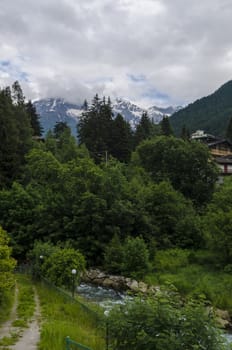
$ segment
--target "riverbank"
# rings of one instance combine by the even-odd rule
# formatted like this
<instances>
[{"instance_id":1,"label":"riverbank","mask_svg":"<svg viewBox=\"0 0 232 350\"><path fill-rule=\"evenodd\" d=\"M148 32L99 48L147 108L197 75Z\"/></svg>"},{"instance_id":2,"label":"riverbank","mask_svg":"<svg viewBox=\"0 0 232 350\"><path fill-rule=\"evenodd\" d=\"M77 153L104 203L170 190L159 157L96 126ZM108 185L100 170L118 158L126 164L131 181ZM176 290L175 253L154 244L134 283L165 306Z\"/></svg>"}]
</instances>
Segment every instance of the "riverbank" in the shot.
<instances>
[{"instance_id":1,"label":"riverbank","mask_svg":"<svg viewBox=\"0 0 232 350\"><path fill-rule=\"evenodd\" d=\"M128 292L134 294L143 294L154 295L160 291L160 287L156 285L149 284L142 281L138 281L134 279L121 276L113 275L105 272L98 269L91 269L86 271L84 275L82 276L82 280L87 283L103 287L104 288L111 288L117 291L123 291ZM177 288L180 293L185 296L187 295L199 298L207 304L208 304L207 308L214 313L220 327L228 331L232 332L232 323L230 311L223 308L219 307L219 305L213 303L213 300L207 300L206 294L209 290L210 282L205 290L205 295L203 289L201 294L192 293L183 293L183 290ZM164 279L167 274L162 274L159 276L163 283L168 281L169 283L171 275L169 274L167 279L165 281ZM203 279L201 272L198 277L202 277L202 286L206 286L204 277ZM195 285L198 279L196 278L191 281L195 281ZM194 283L192 282L193 287L192 292L194 291ZM173 274L173 276L178 276L178 274ZM149 280L152 280L151 276L149 276ZM177 284L173 283L175 286Z\"/></svg>"}]
</instances>

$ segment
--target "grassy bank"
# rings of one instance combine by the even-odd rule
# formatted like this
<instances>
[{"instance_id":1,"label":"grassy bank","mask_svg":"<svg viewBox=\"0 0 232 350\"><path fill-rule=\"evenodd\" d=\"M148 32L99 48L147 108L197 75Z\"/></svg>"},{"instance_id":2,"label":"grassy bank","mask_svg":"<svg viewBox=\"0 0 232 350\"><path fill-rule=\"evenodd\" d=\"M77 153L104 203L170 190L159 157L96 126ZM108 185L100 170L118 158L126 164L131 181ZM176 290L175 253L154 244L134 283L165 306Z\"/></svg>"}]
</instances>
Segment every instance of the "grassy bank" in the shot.
<instances>
[{"instance_id":1,"label":"grassy bank","mask_svg":"<svg viewBox=\"0 0 232 350\"><path fill-rule=\"evenodd\" d=\"M195 252L176 250L176 249L161 253L155 259L153 268L153 272L148 274L145 279L147 283L158 285L168 283L170 283L174 285L182 295L192 297L208 300L215 306L219 308L226 309L232 314L232 301L231 297L232 293L232 274L224 272L222 268L218 267L210 256L207 256L207 253L203 251Z\"/></svg>"},{"instance_id":2,"label":"grassy bank","mask_svg":"<svg viewBox=\"0 0 232 350\"><path fill-rule=\"evenodd\" d=\"M39 346L39 349L44 350L63 350L65 347L65 338L68 336L77 342L89 347L94 350L101 350L105 348L105 331L103 325L96 317L94 313L88 311L81 306L82 305L69 300L52 289L40 285L38 288L41 306L42 319L43 321L41 327L41 338Z\"/></svg>"}]
</instances>

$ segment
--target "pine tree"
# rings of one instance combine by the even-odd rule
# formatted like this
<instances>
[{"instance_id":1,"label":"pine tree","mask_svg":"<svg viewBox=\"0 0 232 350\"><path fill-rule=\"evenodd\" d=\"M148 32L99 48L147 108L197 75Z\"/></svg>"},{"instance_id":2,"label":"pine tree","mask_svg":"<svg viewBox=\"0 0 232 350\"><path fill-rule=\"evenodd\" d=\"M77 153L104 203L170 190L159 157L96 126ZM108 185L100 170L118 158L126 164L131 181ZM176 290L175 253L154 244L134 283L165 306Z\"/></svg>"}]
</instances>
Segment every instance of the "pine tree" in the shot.
<instances>
[{"instance_id":1,"label":"pine tree","mask_svg":"<svg viewBox=\"0 0 232 350\"><path fill-rule=\"evenodd\" d=\"M80 144L85 144L88 149L97 162L102 156L106 152L111 154L112 137L111 135L112 131L113 115L111 105L107 104L104 97L101 101L96 93L89 110L83 112L78 126L78 138Z\"/></svg>"},{"instance_id":2,"label":"pine tree","mask_svg":"<svg viewBox=\"0 0 232 350\"><path fill-rule=\"evenodd\" d=\"M66 122L56 122L55 127L54 125L53 131L55 138L59 139L59 138L63 132L67 129L69 129L69 128Z\"/></svg>"},{"instance_id":3,"label":"pine tree","mask_svg":"<svg viewBox=\"0 0 232 350\"><path fill-rule=\"evenodd\" d=\"M170 136L173 135L173 131L170 124L169 119L167 116L164 116L160 124L161 124L161 133L166 136Z\"/></svg>"},{"instance_id":4,"label":"pine tree","mask_svg":"<svg viewBox=\"0 0 232 350\"><path fill-rule=\"evenodd\" d=\"M85 98L82 108L85 112L86 111L88 110L88 103L86 99Z\"/></svg>"},{"instance_id":5,"label":"pine tree","mask_svg":"<svg viewBox=\"0 0 232 350\"><path fill-rule=\"evenodd\" d=\"M189 130L185 127L187 126L183 125L181 133L181 138L185 140L189 140L190 139L190 135Z\"/></svg>"},{"instance_id":6,"label":"pine tree","mask_svg":"<svg viewBox=\"0 0 232 350\"><path fill-rule=\"evenodd\" d=\"M135 141L135 146L136 146L141 142L146 139L150 138L152 135L153 126L151 121L148 116L147 112L144 112L142 115L140 122L137 126L134 137Z\"/></svg>"},{"instance_id":7,"label":"pine tree","mask_svg":"<svg viewBox=\"0 0 232 350\"><path fill-rule=\"evenodd\" d=\"M12 99L15 104L19 106L23 106L25 101L25 97L24 97L22 89L18 81L15 81L12 86Z\"/></svg>"},{"instance_id":8,"label":"pine tree","mask_svg":"<svg viewBox=\"0 0 232 350\"><path fill-rule=\"evenodd\" d=\"M40 123L38 114L37 114L35 106L34 106L30 100L29 100L27 104L26 105L26 111L29 117L31 126L33 131L33 136L38 136L40 137L42 135L43 129Z\"/></svg>"},{"instance_id":9,"label":"pine tree","mask_svg":"<svg viewBox=\"0 0 232 350\"><path fill-rule=\"evenodd\" d=\"M32 145L32 131L28 115L25 108L24 99L21 87L17 81L13 86L13 94L12 96L9 87L0 91L0 137L1 141L0 150L0 187L7 187L11 185L13 181L19 177L23 166L25 163L25 154L28 152Z\"/></svg>"},{"instance_id":10,"label":"pine tree","mask_svg":"<svg viewBox=\"0 0 232 350\"><path fill-rule=\"evenodd\" d=\"M112 156L123 162L128 162L130 159L132 148L132 131L129 123L125 121L121 114L118 114L113 122L112 135Z\"/></svg>"}]
</instances>

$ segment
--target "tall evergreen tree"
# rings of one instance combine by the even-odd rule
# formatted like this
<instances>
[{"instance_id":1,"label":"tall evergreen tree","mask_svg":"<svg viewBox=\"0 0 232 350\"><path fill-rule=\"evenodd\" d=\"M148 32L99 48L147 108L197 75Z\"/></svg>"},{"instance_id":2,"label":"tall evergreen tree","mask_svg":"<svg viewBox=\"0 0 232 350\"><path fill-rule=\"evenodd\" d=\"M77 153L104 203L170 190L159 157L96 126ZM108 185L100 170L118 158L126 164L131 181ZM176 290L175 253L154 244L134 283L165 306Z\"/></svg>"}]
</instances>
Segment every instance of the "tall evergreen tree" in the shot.
<instances>
[{"instance_id":1,"label":"tall evergreen tree","mask_svg":"<svg viewBox=\"0 0 232 350\"><path fill-rule=\"evenodd\" d=\"M190 135L189 130L185 127L187 126L183 125L181 133L181 138L185 140L189 140L190 139Z\"/></svg>"},{"instance_id":2,"label":"tall evergreen tree","mask_svg":"<svg viewBox=\"0 0 232 350\"><path fill-rule=\"evenodd\" d=\"M132 131L129 123L125 121L121 114L118 114L113 122L112 135L112 156L123 162L128 162L130 159L130 157L132 149Z\"/></svg>"},{"instance_id":3,"label":"tall evergreen tree","mask_svg":"<svg viewBox=\"0 0 232 350\"><path fill-rule=\"evenodd\" d=\"M19 106L20 105L24 105L25 99L25 97L24 97L22 89L18 81L15 81L12 86L12 99L15 104Z\"/></svg>"},{"instance_id":4,"label":"tall evergreen tree","mask_svg":"<svg viewBox=\"0 0 232 350\"><path fill-rule=\"evenodd\" d=\"M106 103L105 99L100 100L97 94L96 94L93 100L90 108L82 114L78 127L78 136L80 144L85 144L88 149L95 160L99 160L105 152L111 153L112 135L111 137L112 130L113 116L112 109L110 104Z\"/></svg>"},{"instance_id":5,"label":"tall evergreen tree","mask_svg":"<svg viewBox=\"0 0 232 350\"><path fill-rule=\"evenodd\" d=\"M59 139L59 137L63 134L66 129L70 129L69 128L66 122L64 122L60 121L62 122L56 122L55 127L54 125L53 131L55 138Z\"/></svg>"},{"instance_id":6,"label":"tall evergreen tree","mask_svg":"<svg viewBox=\"0 0 232 350\"><path fill-rule=\"evenodd\" d=\"M26 111L29 117L31 126L32 128L33 136L38 136L40 137L42 135L43 129L40 123L39 117L36 111L36 109L35 107L29 99L28 103L26 103Z\"/></svg>"},{"instance_id":7,"label":"tall evergreen tree","mask_svg":"<svg viewBox=\"0 0 232 350\"><path fill-rule=\"evenodd\" d=\"M160 124L161 124L161 133L165 136L169 136L173 135L173 131L170 124L169 119L169 117L165 116L164 116Z\"/></svg>"},{"instance_id":8,"label":"tall evergreen tree","mask_svg":"<svg viewBox=\"0 0 232 350\"><path fill-rule=\"evenodd\" d=\"M85 98L82 108L85 112L86 111L88 110L88 103L86 99Z\"/></svg>"},{"instance_id":9,"label":"tall evergreen tree","mask_svg":"<svg viewBox=\"0 0 232 350\"><path fill-rule=\"evenodd\" d=\"M152 136L152 132L153 126L151 121L148 116L147 112L144 112L138 125L137 126L134 137L135 142L135 146L136 146L142 141L151 137Z\"/></svg>"},{"instance_id":10,"label":"tall evergreen tree","mask_svg":"<svg viewBox=\"0 0 232 350\"><path fill-rule=\"evenodd\" d=\"M32 132L28 115L26 112L22 90L18 82L13 84L13 93L11 96L11 89L8 87L0 91L0 137L1 141L0 150L0 184L1 188L10 186L15 179L20 176L21 169L25 162L25 156L32 144Z\"/></svg>"}]
</instances>

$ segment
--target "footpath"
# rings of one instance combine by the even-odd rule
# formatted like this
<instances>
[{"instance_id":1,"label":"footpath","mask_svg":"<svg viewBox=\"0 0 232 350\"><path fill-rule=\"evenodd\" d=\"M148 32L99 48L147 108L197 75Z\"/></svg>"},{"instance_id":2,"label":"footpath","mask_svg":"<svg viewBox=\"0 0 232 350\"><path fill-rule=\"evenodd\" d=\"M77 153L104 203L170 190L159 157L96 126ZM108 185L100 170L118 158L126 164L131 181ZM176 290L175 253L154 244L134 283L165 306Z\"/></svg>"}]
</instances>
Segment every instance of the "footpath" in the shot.
<instances>
[{"instance_id":1,"label":"footpath","mask_svg":"<svg viewBox=\"0 0 232 350\"><path fill-rule=\"evenodd\" d=\"M0 330L0 350L36 350L40 337L40 331L39 322L41 317L40 310L40 305L38 295L35 288L34 291L35 307L35 311L33 316L30 320L27 328L18 327L14 325L14 322L17 321L18 292L17 285L15 291L15 296L13 306L9 318L5 323L1 325ZM10 343L14 342L16 343L14 345L10 345Z\"/></svg>"}]
</instances>

